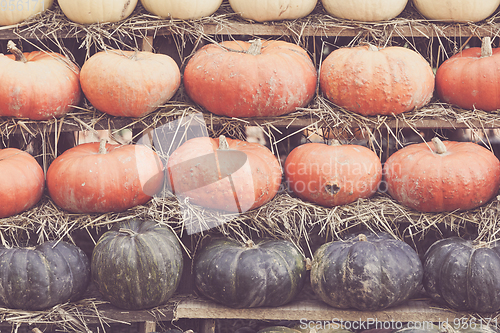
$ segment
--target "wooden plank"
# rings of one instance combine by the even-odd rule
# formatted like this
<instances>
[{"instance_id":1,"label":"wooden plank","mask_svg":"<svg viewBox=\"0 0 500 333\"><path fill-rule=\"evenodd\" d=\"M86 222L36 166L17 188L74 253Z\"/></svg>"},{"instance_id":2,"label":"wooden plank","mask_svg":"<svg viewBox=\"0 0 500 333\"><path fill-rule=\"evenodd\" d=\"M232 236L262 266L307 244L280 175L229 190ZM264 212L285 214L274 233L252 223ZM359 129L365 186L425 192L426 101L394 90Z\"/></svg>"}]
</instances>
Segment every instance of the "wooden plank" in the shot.
<instances>
[{"instance_id":1,"label":"wooden plank","mask_svg":"<svg viewBox=\"0 0 500 333\"><path fill-rule=\"evenodd\" d=\"M200 332L201 333L215 333L216 331L216 321L213 319L203 319L201 323Z\"/></svg>"},{"instance_id":2,"label":"wooden plank","mask_svg":"<svg viewBox=\"0 0 500 333\"><path fill-rule=\"evenodd\" d=\"M143 322L139 323L139 332L137 333L151 333L156 331L156 322L152 321L145 321L147 322Z\"/></svg>"}]
</instances>

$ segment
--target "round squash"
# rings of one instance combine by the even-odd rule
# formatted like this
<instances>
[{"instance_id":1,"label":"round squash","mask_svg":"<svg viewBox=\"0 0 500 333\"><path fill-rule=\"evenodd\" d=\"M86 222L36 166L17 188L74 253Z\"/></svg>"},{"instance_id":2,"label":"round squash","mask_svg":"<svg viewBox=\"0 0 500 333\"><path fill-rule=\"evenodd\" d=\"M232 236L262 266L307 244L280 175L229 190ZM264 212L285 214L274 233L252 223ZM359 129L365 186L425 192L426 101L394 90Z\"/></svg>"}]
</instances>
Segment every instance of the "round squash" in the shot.
<instances>
[{"instance_id":1,"label":"round squash","mask_svg":"<svg viewBox=\"0 0 500 333\"><path fill-rule=\"evenodd\" d=\"M416 9L425 17L430 20L434 20L450 22L476 22L484 20L494 13L500 4L500 0L442 0L438 1L430 0L413 0L413 3Z\"/></svg>"},{"instance_id":2,"label":"round squash","mask_svg":"<svg viewBox=\"0 0 500 333\"><path fill-rule=\"evenodd\" d=\"M98 289L110 303L122 309L135 310L147 309L165 304L175 292L180 282L183 268L183 258L181 246L176 235L169 227L156 224L153 220L144 220L133 218L115 224L111 230L103 234L98 241L92 253L91 270L92 279L95 283Z\"/></svg>"},{"instance_id":3,"label":"round squash","mask_svg":"<svg viewBox=\"0 0 500 333\"><path fill-rule=\"evenodd\" d=\"M53 0L38 0L34 1L28 0L7 0L3 1L0 1L0 26L14 25L15 24L20 23L30 18L43 12L51 7L53 3Z\"/></svg>"},{"instance_id":4,"label":"round squash","mask_svg":"<svg viewBox=\"0 0 500 333\"><path fill-rule=\"evenodd\" d=\"M380 159L373 151L363 146L355 145L341 145L337 140L330 145L319 143L307 143L294 148L287 157L285 163L285 174L288 185L298 197L328 207L347 204L355 201L360 198L367 198L373 195L377 190L382 178L382 167Z\"/></svg>"},{"instance_id":5,"label":"round squash","mask_svg":"<svg viewBox=\"0 0 500 333\"><path fill-rule=\"evenodd\" d=\"M188 20L197 19L209 16L215 12L219 8L222 3L222 0L141 0L143 7L149 12L160 17L177 19Z\"/></svg>"},{"instance_id":6,"label":"round squash","mask_svg":"<svg viewBox=\"0 0 500 333\"><path fill-rule=\"evenodd\" d=\"M48 241L33 248L12 248L0 247L0 294L0 304L8 308L28 310L44 310L56 305L80 299L87 287L90 280L90 265L88 257L81 249L72 244L62 241Z\"/></svg>"},{"instance_id":7,"label":"round squash","mask_svg":"<svg viewBox=\"0 0 500 333\"><path fill-rule=\"evenodd\" d=\"M345 240L335 241L324 244L315 252L311 272L311 285L315 293L326 303L336 308L352 308L360 310L378 310L402 304L415 295L421 286L423 272L422 264L418 255L408 244L385 233L361 233L348 236Z\"/></svg>"},{"instance_id":8,"label":"round squash","mask_svg":"<svg viewBox=\"0 0 500 333\"><path fill-rule=\"evenodd\" d=\"M69 149L59 156L51 163L47 172L46 181L49 194L56 205L70 212L77 213L95 213L120 212L135 206L146 203L152 196L161 190L164 178L163 165L157 154L147 146L139 145L121 145L107 144L103 141L99 143L85 143Z\"/></svg>"},{"instance_id":9,"label":"round squash","mask_svg":"<svg viewBox=\"0 0 500 333\"><path fill-rule=\"evenodd\" d=\"M180 85L181 79L179 67L175 61L167 55L148 52L109 50L96 53L87 60L82 67L80 75L81 87L86 97L93 106L101 111L114 116L139 117L148 114L167 102L175 93Z\"/></svg>"},{"instance_id":10,"label":"round squash","mask_svg":"<svg viewBox=\"0 0 500 333\"><path fill-rule=\"evenodd\" d=\"M409 0L352 0L348 1L342 0L322 0L322 4L326 12L336 17L344 19L367 22L372 22L389 20L399 15L403 11Z\"/></svg>"},{"instance_id":11,"label":"round squash","mask_svg":"<svg viewBox=\"0 0 500 333\"><path fill-rule=\"evenodd\" d=\"M500 243L496 242L491 243L470 241L457 237L452 237L439 240L431 245L424 255L423 261L424 269L423 284L426 291L432 299L442 304L446 304L454 309L478 312L495 312L500 310Z\"/></svg>"},{"instance_id":12,"label":"round squash","mask_svg":"<svg viewBox=\"0 0 500 333\"><path fill-rule=\"evenodd\" d=\"M257 40L252 42L236 41L228 41L217 44L206 45L195 53L186 66L184 73L184 85L187 93L192 100L214 114L232 117L267 117L283 115L294 111L299 107L304 107L311 101L315 94L317 78L317 72L311 59L304 49L294 44L282 41L264 41Z\"/></svg>"},{"instance_id":13,"label":"round squash","mask_svg":"<svg viewBox=\"0 0 500 333\"><path fill-rule=\"evenodd\" d=\"M62 11L68 19L74 22L82 24L103 23L117 22L126 19L134 10L137 4L138 0L95 0L91 1L85 0L57 0Z\"/></svg>"},{"instance_id":14,"label":"round squash","mask_svg":"<svg viewBox=\"0 0 500 333\"><path fill-rule=\"evenodd\" d=\"M372 45L354 47L346 47L338 49L330 53L321 65L320 80L320 89L326 97L335 104L348 110L366 116L399 114L416 108L420 108L429 102L433 96L435 80L431 66L420 54L407 48L394 46L379 49Z\"/></svg>"},{"instance_id":15,"label":"round squash","mask_svg":"<svg viewBox=\"0 0 500 333\"><path fill-rule=\"evenodd\" d=\"M41 199L45 185L45 176L43 170L34 157L23 151L16 148L6 148L0 150L0 218L3 218L18 214L31 208Z\"/></svg>"},{"instance_id":16,"label":"round squash","mask_svg":"<svg viewBox=\"0 0 500 333\"><path fill-rule=\"evenodd\" d=\"M168 173L173 193L180 197L189 198L190 202L207 208L229 212L245 212L261 206L271 200L278 192L282 177L282 171L277 159L268 148L257 143L252 143L235 139L230 139L222 136L218 139L199 137L188 140L173 152L168 161L167 166Z\"/></svg>"},{"instance_id":17,"label":"round squash","mask_svg":"<svg viewBox=\"0 0 500 333\"><path fill-rule=\"evenodd\" d=\"M249 241L245 244L226 238L216 238L210 240L195 256L193 266L195 285L199 292L207 298L233 308L249 308L265 306L275 307L283 305L291 301L303 287L306 274L306 267L305 258L293 243L284 240L268 239L261 239L255 242Z\"/></svg>"},{"instance_id":18,"label":"round squash","mask_svg":"<svg viewBox=\"0 0 500 333\"><path fill-rule=\"evenodd\" d=\"M419 211L428 212L441 212L472 209L483 205L499 192L500 184L500 162L492 152L472 142L463 142L443 141L435 138L429 143L413 144L399 150L390 156L385 163L383 172L388 192L395 200L404 205Z\"/></svg>"},{"instance_id":19,"label":"round squash","mask_svg":"<svg viewBox=\"0 0 500 333\"><path fill-rule=\"evenodd\" d=\"M254 1L240 0L229 0L229 3L234 12L244 18L260 22L286 20L292 20L305 17L313 11L317 4L317 0L258 0Z\"/></svg>"},{"instance_id":20,"label":"round squash","mask_svg":"<svg viewBox=\"0 0 500 333\"><path fill-rule=\"evenodd\" d=\"M481 48L477 47L468 48L444 61L439 67L436 73L436 91L440 99L444 102L456 105L462 108L469 109L478 109L486 111L491 111L500 109L500 48L492 49L490 37L484 37Z\"/></svg>"},{"instance_id":21,"label":"round squash","mask_svg":"<svg viewBox=\"0 0 500 333\"><path fill-rule=\"evenodd\" d=\"M28 118L34 120L45 120L60 117L71 110L73 105L78 105L81 99L81 93L79 81L79 68L60 53L36 51L28 53L22 53L11 40L6 46L13 55L6 55L0 54L0 76L2 84L0 84L0 116L4 116L20 118Z\"/></svg>"}]
</instances>

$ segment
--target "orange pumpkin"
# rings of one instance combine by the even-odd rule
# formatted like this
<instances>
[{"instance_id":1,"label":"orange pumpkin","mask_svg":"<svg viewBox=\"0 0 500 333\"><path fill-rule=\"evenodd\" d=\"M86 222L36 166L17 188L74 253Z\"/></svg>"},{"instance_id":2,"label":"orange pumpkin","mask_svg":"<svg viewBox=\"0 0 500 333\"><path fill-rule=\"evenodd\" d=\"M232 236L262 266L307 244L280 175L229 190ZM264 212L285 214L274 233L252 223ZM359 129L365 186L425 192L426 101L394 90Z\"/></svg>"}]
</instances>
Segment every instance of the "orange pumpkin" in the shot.
<instances>
[{"instance_id":1,"label":"orange pumpkin","mask_svg":"<svg viewBox=\"0 0 500 333\"><path fill-rule=\"evenodd\" d=\"M328 99L337 105L353 112L368 116L397 114L419 108L427 104L433 96L434 86L434 74L429 64L420 54L407 48L394 46L380 49L372 45L338 49L330 53L321 65L320 78L320 89Z\"/></svg>"},{"instance_id":2,"label":"orange pumpkin","mask_svg":"<svg viewBox=\"0 0 500 333\"><path fill-rule=\"evenodd\" d=\"M193 101L215 114L233 117L260 117L277 116L293 112L299 107L304 107L311 101L315 93L317 78L317 73L310 57L304 49L294 44L282 41L264 41L256 40L251 43L242 41L229 41L218 44L209 44L198 50L188 63L184 72L184 83L186 91Z\"/></svg>"},{"instance_id":3,"label":"orange pumpkin","mask_svg":"<svg viewBox=\"0 0 500 333\"><path fill-rule=\"evenodd\" d=\"M150 113L171 99L179 87L181 82L180 71L176 62L167 55L148 52L109 50L96 53L86 61L82 67L80 78L82 89L86 97L94 107L101 111L114 116L139 117Z\"/></svg>"}]
</instances>

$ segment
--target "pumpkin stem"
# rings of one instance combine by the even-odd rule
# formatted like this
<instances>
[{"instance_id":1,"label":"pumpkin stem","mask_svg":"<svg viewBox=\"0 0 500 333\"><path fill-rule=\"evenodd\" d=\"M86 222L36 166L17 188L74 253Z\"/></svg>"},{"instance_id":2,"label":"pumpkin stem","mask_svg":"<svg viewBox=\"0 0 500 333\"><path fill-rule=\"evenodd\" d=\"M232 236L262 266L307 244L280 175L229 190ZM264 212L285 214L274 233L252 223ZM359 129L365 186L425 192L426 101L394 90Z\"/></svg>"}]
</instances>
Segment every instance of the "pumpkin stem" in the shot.
<instances>
[{"instance_id":1,"label":"pumpkin stem","mask_svg":"<svg viewBox=\"0 0 500 333\"><path fill-rule=\"evenodd\" d=\"M379 51L379 48L377 46L370 44L368 44L368 50L371 51Z\"/></svg>"},{"instance_id":2,"label":"pumpkin stem","mask_svg":"<svg viewBox=\"0 0 500 333\"><path fill-rule=\"evenodd\" d=\"M225 136L224 135L220 135L219 138L219 148L217 149L224 150L229 150L229 145Z\"/></svg>"},{"instance_id":3,"label":"pumpkin stem","mask_svg":"<svg viewBox=\"0 0 500 333\"><path fill-rule=\"evenodd\" d=\"M262 43L261 39L258 39L251 41L251 44L249 48L246 52L248 54L253 55L257 55L261 54L262 44Z\"/></svg>"},{"instance_id":4,"label":"pumpkin stem","mask_svg":"<svg viewBox=\"0 0 500 333\"><path fill-rule=\"evenodd\" d=\"M20 61L24 63L27 63L28 61L21 50L18 49L16 45L13 41L9 40L7 44L7 50L13 54L15 55L15 61Z\"/></svg>"},{"instance_id":5,"label":"pumpkin stem","mask_svg":"<svg viewBox=\"0 0 500 333\"><path fill-rule=\"evenodd\" d=\"M493 52L491 44L491 38L489 37L485 37L482 39L481 54L481 58L488 57L492 56Z\"/></svg>"},{"instance_id":6,"label":"pumpkin stem","mask_svg":"<svg viewBox=\"0 0 500 333\"><path fill-rule=\"evenodd\" d=\"M246 241L245 244L246 248L251 248L255 246L255 243L250 239Z\"/></svg>"},{"instance_id":7,"label":"pumpkin stem","mask_svg":"<svg viewBox=\"0 0 500 333\"><path fill-rule=\"evenodd\" d=\"M341 144L339 140L334 139L330 142L330 146L341 146Z\"/></svg>"},{"instance_id":8,"label":"pumpkin stem","mask_svg":"<svg viewBox=\"0 0 500 333\"><path fill-rule=\"evenodd\" d=\"M358 240L361 241L367 241L367 238L365 234L359 234L358 236Z\"/></svg>"},{"instance_id":9,"label":"pumpkin stem","mask_svg":"<svg viewBox=\"0 0 500 333\"><path fill-rule=\"evenodd\" d=\"M306 269L306 270L310 271L312 268L312 260L310 258L306 258L305 260L304 258Z\"/></svg>"},{"instance_id":10,"label":"pumpkin stem","mask_svg":"<svg viewBox=\"0 0 500 333\"><path fill-rule=\"evenodd\" d=\"M489 243L484 241L476 240L475 239L472 243L474 249L485 248L489 248Z\"/></svg>"},{"instance_id":11,"label":"pumpkin stem","mask_svg":"<svg viewBox=\"0 0 500 333\"><path fill-rule=\"evenodd\" d=\"M138 49L135 49L133 54L131 55L129 59L132 60L137 60L138 55L139 51Z\"/></svg>"},{"instance_id":12,"label":"pumpkin stem","mask_svg":"<svg viewBox=\"0 0 500 333\"><path fill-rule=\"evenodd\" d=\"M98 153L101 154L105 154L107 153L106 146L106 141L107 140L104 139L100 140L99 149Z\"/></svg>"},{"instance_id":13,"label":"pumpkin stem","mask_svg":"<svg viewBox=\"0 0 500 333\"><path fill-rule=\"evenodd\" d=\"M124 233L130 236L135 236L137 233L134 231L130 229L126 228L120 228L118 232L120 233Z\"/></svg>"},{"instance_id":14,"label":"pumpkin stem","mask_svg":"<svg viewBox=\"0 0 500 333\"><path fill-rule=\"evenodd\" d=\"M435 137L431 140L433 144L437 154L443 154L447 152L446 146L444 144L438 137Z\"/></svg>"}]
</instances>

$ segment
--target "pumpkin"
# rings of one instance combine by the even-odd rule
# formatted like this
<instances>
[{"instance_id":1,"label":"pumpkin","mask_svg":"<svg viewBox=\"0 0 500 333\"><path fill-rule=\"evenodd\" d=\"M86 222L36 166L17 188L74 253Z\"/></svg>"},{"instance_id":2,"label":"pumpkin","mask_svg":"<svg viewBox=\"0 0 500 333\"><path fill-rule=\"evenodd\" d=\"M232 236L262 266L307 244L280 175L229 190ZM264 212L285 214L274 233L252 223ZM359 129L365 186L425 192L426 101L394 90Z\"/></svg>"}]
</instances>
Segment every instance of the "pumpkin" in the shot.
<instances>
[{"instance_id":1,"label":"pumpkin","mask_svg":"<svg viewBox=\"0 0 500 333\"><path fill-rule=\"evenodd\" d=\"M34 16L43 12L51 7L53 3L53 0L18 0L16 1L12 0L8 1L6 0L4 1L0 1L0 26L14 25L15 24L20 23Z\"/></svg>"},{"instance_id":2,"label":"pumpkin","mask_svg":"<svg viewBox=\"0 0 500 333\"><path fill-rule=\"evenodd\" d=\"M180 71L176 63L170 56L149 52L109 50L96 53L87 60L82 67L80 75L81 87L86 97L93 106L101 111L114 116L135 117L140 117L153 111L169 100L179 88L181 80Z\"/></svg>"},{"instance_id":3,"label":"pumpkin","mask_svg":"<svg viewBox=\"0 0 500 333\"><path fill-rule=\"evenodd\" d=\"M492 111L500 108L500 65L500 48L492 49L491 42L489 37L485 37L482 43L482 47L473 47L466 49L444 61L438 68L436 74L436 91L440 99L444 102L456 105L462 108L469 109L478 109L486 111Z\"/></svg>"},{"instance_id":4,"label":"pumpkin","mask_svg":"<svg viewBox=\"0 0 500 333\"><path fill-rule=\"evenodd\" d=\"M8 217L25 211L33 207L41 199L45 185L45 176L43 170L34 157L23 151L16 148L6 148L0 150L0 218Z\"/></svg>"},{"instance_id":5,"label":"pumpkin","mask_svg":"<svg viewBox=\"0 0 500 333\"><path fill-rule=\"evenodd\" d=\"M89 259L81 249L72 244L62 241L47 241L35 247L28 248L16 247L10 248L0 247L0 269L2 273L0 277L0 304L5 307L16 309L31 310L44 310L56 305L80 299L87 287L90 280L90 266Z\"/></svg>"},{"instance_id":6,"label":"pumpkin","mask_svg":"<svg viewBox=\"0 0 500 333\"><path fill-rule=\"evenodd\" d=\"M0 55L0 76L2 80L0 87L0 116L5 116L21 118L28 118L34 120L45 120L62 116L71 110L73 105L78 105L81 99L81 93L79 81L79 68L60 53L36 51L27 53L21 52L11 40L7 45L8 49L13 55Z\"/></svg>"},{"instance_id":7,"label":"pumpkin","mask_svg":"<svg viewBox=\"0 0 500 333\"><path fill-rule=\"evenodd\" d=\"M333 103L350 111L366 116L399 114L403 112L422 107L428 103L433 96L435 79L431 66L419 53L403 47L393 46L380 49L372 45L345 47L335 50L328 55L321 65L320 78L320 88L324 95Z\"/></svg>"},{"instance_id":8,"label":"pumpkin","mask_svg":"<svg viewBox=\"0 0 500 333\"><path fill-rule=\"evenodd\" d=\"M442 141L433 137L432 142L409 145L399 150L390 156L385 163L383 172L388 193L398 202L413 209L424 212L441 212L472 209L481 206L498 193L500 186L500 162L491 151L472 142L466 142Z\"/></svg>"},{"instance_id":9,"label":"pumpkin","mask_svg":"<svg viewBox=\"0 0 500 333\"><path fill-rule=\"evenodd\" d=\"M199 137L188 140L173 152L169 158L167 165L168 174L173 193L178 197L189 198L190 202L207 208L229 212L245 212L261 206L271 200L277 193L281 184L282 174L281 168L277 159L268 148L263 145L222 137L215 139L204 137Z\"/></svg>"},{"instance_id":10,"label":"pumpkin","mask_svg":"<svg viewBox=\"0 0 500 333\"><path fill-rule=\"evenodd\" d=\"M263 117L283 115L294 111L299 107L304 107L311 101L315 94L317 74L311 59L304 49L294 44L282 41L264 41L256 40L252 42L236 41L228 41L217 44L209 44L199 49L189 61L184 70L184 85L187 93L192 100L214 114L235 117Z\"/></svg>"},{"instance_id":11,"label":"pumpkin","mask_svg":"<svg viewBox=\"0 0 500 333\"><path fill-rule=\"evenodd\" d=\"M414 296L421 286L423 272L422 264L418 255L408 244L385 233L366 233L348 235L345 240L334 241L324 244L315 252L311 272L311 285L315 293L326 303L336 308L352 308L360 310L378 310L402 304Z\"/></svg>"},{"instance_id":12,"label":"pumpkin","mask_svg":"<svg viewBox=\"0 0 500 333\"><path fill-rule=\"evenodd\" d=\"M229 0L229 3L234 12L238 14L243 18L260 22L286 20L292 20L302 18L310 14L316 6L318 0L260 0L256 1L236 0Z\"/></svg>"},{"instance_id":13,"label":"pumpkin","mask_svg":"<svg viewBox=\"0 0 500 333\"><path fill-rule=\"evenodd\" d=\"M353 0L349 1L341 0L322 0L322 5L326 12L336 17L344 19L367 22L371 22L389 20L399 15L403 11L407 4L408 0Z\"/></svg>"},{"instance_id":14,"label":"pumpkin","mask_svg":"<svg viewBox=\"0 0 500 333\"><path fill-rule=\"evenodd\" d=\"M327 207L347 204L355 201L360 198L368 198L376 192L382 177L382 167L380 159L373 151L363 146L355 145L341 145L336 139L331 145L320 143L307 143L294 148L287 157L285 163L285 174L287 182L292 191L299 197Z\"/></svg>"},{"instance_id":15,"label":"pumpkin","mask_svg":"<svg viewBox=\"0 0 500 333\"><path fill-rule=\"evenodd\" d=\"M138 0L95 0L91 1L85 0L57 0L62 11L69 20L80 24L84 24L117 22L126 19L134 10L137 4Z\"/></svg>"},{"instance_id":16,"label":"pumpkin","mask_svg":"<svg viewBox=\"0 0 500 333\"><path fill-rule=\"evenodd\" d=\"M82 144L69 149L55 159L50 165L47 172L46 181L49 194L56 205L70 212L77 213L93 213L120 212L135 206L145 203L163 187L163 165L157 154L147 146L141 145L124 145L106 144L104 140L99 143L94 142Z\"/></svg>"},{"instance_id":17,"label":"pumpkin","mask_svg":"<svg viewBox=\"0 0 500 333\"><path fill-rule=\"evenodd\" d=\"M426 291L433 300L449 306L454 309L478 312L495 312L500 310L500 243L496 242L491 243L472 241L457 237L452 237L439 240L432 244L425 253L423 260L424 273L423 284Z\"/></svg>"},{"instance_id":18,"label":"pumpkin","mask_svg":"<svg viewBox=\"0 0 500 333\"><path fill-rule=\"evenodd\" d=\"M215 12L219 8L222 3L222 0L141 0L142 5L148 12L161 17L186 20L197 19L209 16Z\"/></svg>"},{"instance_id":19,"label":"pumpkin","mask_svg":"<svg viewBox=\"0 0 500 333\"><path fill-rule=\"evenodd\" d=\"M249 308L267 306L275 307L283 305L293 300L303 287L306 274L306 265L304 257L291 241L263 238L254 242L250 240L244 244L228 238L213 238L204 245L195 256L193 266L195 286L202 295L212 300L233 308Z\"/></svg>"},{"instance_id":20,"label":"pumpkin","mask_svg":"<svg viewBox=\"0 0 500 333\"><path fill-rule=\"evenodd\" d=\"M144 220L132 218L117 223L108 231L100 237L92 253L91 270L92 279L106 300L117 307L130 310L137 310L146 309L165 304L175 292L180 282L183 265L183 258L181 246L175 233L167 226L158 225L152 220Z\"/></svg>"},{"instance_id":21,"label":"pumpkin","mask_svg":"<svg viewBox=\"0 0 500 333\"><path fill-rule=\"evenodd\" d=\"M494 13L500 4L500 0L442 0L438 1L428 0L412 0L415 7L426 19L451 22L477 22L485 19Z\"/></svg>"}]
</instances>

